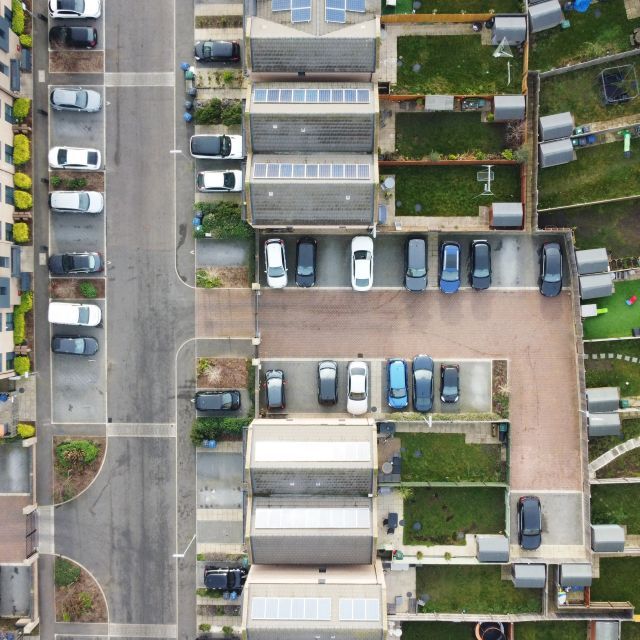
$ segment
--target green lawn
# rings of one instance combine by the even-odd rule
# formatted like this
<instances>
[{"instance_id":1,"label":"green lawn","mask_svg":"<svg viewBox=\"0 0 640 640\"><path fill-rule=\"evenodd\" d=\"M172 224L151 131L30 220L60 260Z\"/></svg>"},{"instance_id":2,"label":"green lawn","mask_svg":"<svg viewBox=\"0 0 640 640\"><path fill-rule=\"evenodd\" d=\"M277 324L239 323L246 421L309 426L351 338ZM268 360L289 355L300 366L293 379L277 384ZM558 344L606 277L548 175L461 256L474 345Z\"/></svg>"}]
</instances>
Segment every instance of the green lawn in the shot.
<instances>
[{"instance_id":1,"label":"green lawn","mask_svg":"<svg viewBox=\"0 0 640 640\"><path fill-rule=\"evenodd\" d=\"M597 472L597 478L619 478L640 477L640 449L634 449L617 458L612 462Z\"/></svg>"},{"instance_id":2,"label":"green lawn","mask_svg":"<svg viewBox=\"0 0 640 640\"><path fill-rule=\"evenodd\" d=\"M640 325L640 301L629 307L625 301L634 295L640 296L640 281L626 281L616 281L614 294L608 297L587 301L591 303L596 303L599 308L607 308L608 312L595 317L584 319L583 326L585 340L619 337L630 337L632 328ZM586 361L590 366L594 361Z\"/></svg>"},{"instance_id":3,"label":"green lawn","mask_svg":"<svg viewBox=\"0 0 640 640\"><path fill-rule=\"evenodd\" d=\"M539 172L539 185L540 195L539 208L559 207L564 205L577 204L625 196L640 195L640 144L638 140L632 142L632 156L626 159L623 154L623 141L615 142L577 149L577 159L569 163L552 167L541 168Z\"/></svg>"},{"instance_id":4,"label":"green lawn","mask_svg":"<svg viewBox=\"0 0 640 640\"><path fill-rule=\"evenodd\" d=\"M585 342L584 345L585 352L591 354L612 353L640 357L640 340L636 339L630 340L616 340L593 342Z\"/></svg>"},{"instance_id":5,"label":"green lawn","mask_svg":"<svg viewBox=\"0 0 640 640\"><path fill-rule=\"evenodd\" d=\"M626 484L622 485L591 485L591 521L595 524L618 524L627 526L627 533L632 535L640 533L640 484Z\"/></svg>"},{"instance_id":6,"label":"green lawn","mask_svg":"<svg viewBox=\"0 0 640 640\"><path fill-rule=\"evenodd\" d=\"M640 217L640 199L595 205L588 207L574 208L539 214L539 224L541 228L549 227L574 228L577 249L584 249L606 247L613 257L623 258L638 255L640 246L640 226L636 223Z\"/></svg>"},{"instance_id":7,"label":"green lawn","mask_svg":"<svg viewBox=\"0 0 640 640\"><path fill-rule=\"evenodd\" d=\"M640 113L640 97L623 104L604 106L601 97L601 83L598 77L601 71L612 66L611 62L555 76L541 80L540 93L540 116L561 112L570 111L573 115L577 125L586 124L590 122L613 119L624 115ZM640 73L640 64L635 63L636 73Z\"/></svg>"},{"instance_id":8,"label":"green lawn","mask_svg":"<svg viewBox=\"0 0 640 640\"><path fill-rule=\"evenodd\" d=\"M624 622L623 621L622 626L621 640L640 640L640 623Z\"/></svg>"},{"instance_id":9,"label":"green lawn","mask_svg":"<svg viewBox=\"0 0 640 640\"><path fill-rule=\"evenodd\" d=\"M419 598L426 601L420 612L481 613L498 614L540 612L542 591L538 589L516 589L510 580L501 580L501 567L494 566L431 565L416 568L416 588Z\"/></svg>"},{"instance_id":10,"label":"green lawn","mask_svg":"<svg viewBox=\"0 0 640 640\"><path fill-rule=\"evenodd\" d=\"M623 434L621 438L610 436L598 437L589 439L589 460L592 461L610 449L620 444L625 441L633 438L640 437L640 419L626 419L622 421L622 428Z\"/></svg>"},{"instance_id":11,"label":"green lawn","mask_svg":"<svg viewBox=\"0 0 640 640\"><path fill-rule=\"evenodd\" d=\"M559 621L547 622L544 621L540 622L535 622L517 623L515 626L515 637L519 640L586 640L587 636L588 625L588 621L583 621L557 622Z\"/></svg>"},{"instance_id":12,"label":"green lawn","mask_svg":"<svg viewBox=\"0 0 640 640\"><path fill-rule=\"evenodd\" d=\"M456 544L461 545L465 543L464 534L497 534L505 530L505 489L497 487L439 487L435 488L412 488L412 496L404 500L404 543L414 545ZM417 521L423 526L419 531L414 531L413 526Z\"/></svg>"},{"instance_id":13,"label":"green lawn","mask_svg":"<svg viewBox=\"0 0 640 640\"><path fill-rule=\"evenodd\" d=\"M440 14L455 14L463 12L468 13L488 13L492 11L496 13L519 13L523 3L519 0L421 0L421 6L417 9L417 13L433 13L434 11ZM411 13L413 8L413 0L398 0L396 7L385 7L382 14L388 14Z\"/></svg>"},{"instance_id":14,"label":"green lawn","mask_svg":"<svg viewBox=\"0 0 640 640\"><path fill-rule=\"evenodd\" d=\"M640 591L638 587L638 575L640 575L640 557L629 557L625 558L600 558L600 578L595 580L591 588L591 602L599 601L630 602L637 610L640 606Z\"/></svg>"},{"instance_id":15,"label":"green lawn","mask_svg":"<svg viewBox=\"0 0 640 640\"><path fill-rule=\"evenodd\" d=\"M429 165L417 167L394 167L393 172L396 177L396 215L459 216L477 216L481 205L487 206L494 202L520 202L520 165L502 165L493 167L494 178L491 189L494 195L490 196L479 195L483 192L483 183L476 182L477 172L483 170L482 166ZM416 204L421 205L421 211L415 211Z\"/></svg>"},{"instance_id":16,"label":"green lawn","mask_svg":"<svg viewBox=\"0 0 640 640\"><path fill-rule=\"evenodd\" d=\"M478 151L488 154L500 154L507 146L505 142L506 130L505 125L498 123L481 123L480 113L446 113L397 113L396 118L396 147L401 154L408 158L422 158L434 152L444 155Z\"/></svg>"},{"instance_id":17,"label":"green lawn","mask_svg":"<svg viewBox=\"0 0 640 640\"><path fill-rule=\"evenodd\" d=\"M513 58L493 58L495 47L482 45L478 34L458 36L403 36L398 38L397 47L398 58L402 60L402 66L398 67L398 79L393 93L428 94L460 94L464 95L514 93L521 93L522 57L515 54ZM417 73L411 68L416 64L420 64L421 68ZM508 61L511 72L511 80L508 84Z\"/></svg>"},{"instance_id":18,"label":"green lawn","mask_svg":"<svg viewBox=\"0 0 640 640\"><path fill-rule=\"evenodd\" d=\"M440 622L402 622L403 635L402 636L403 640L472 640L476 637L474 631L475 625L467 623Z\"/></svg>"},{"instance_id":19,"label":"green lawn","mask_svg":"<svg viewBox=\"0 0 640 640\"><path fill-rule=\"evenodd\" d=\"M586 13L571 12L564 14L571 24L570 28L565 30L560 27L533 34L530 46L530 69L544 71L555 67L559 67L631 49L629 36L634 27L640 26L640 20L628 21L623 0L595 3Z\"/></svg>"},{"instance_id":20,"label":"green lawn","mask_svg":"<svg viewBox=\"0 0 640 640\"><path fill-rule=\"evenodd\" d=\"M415 434L399 433L402 444L402 480L406 482L449 481L505 482L506 478L506 464L501 461L501 445L465 444L465 434Z\"/></svg>"}]
</instances>

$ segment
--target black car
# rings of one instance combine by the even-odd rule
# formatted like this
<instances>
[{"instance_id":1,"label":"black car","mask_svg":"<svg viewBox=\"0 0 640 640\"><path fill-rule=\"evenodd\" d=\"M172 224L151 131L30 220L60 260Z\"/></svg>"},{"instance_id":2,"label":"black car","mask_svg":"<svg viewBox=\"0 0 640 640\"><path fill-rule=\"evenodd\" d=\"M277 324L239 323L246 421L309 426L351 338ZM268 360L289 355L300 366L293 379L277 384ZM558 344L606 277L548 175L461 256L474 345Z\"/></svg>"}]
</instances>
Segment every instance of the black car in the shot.
<instances>
[{"instance_id":1,"label":"black car","mask_svg":"<svg viewBox=\"0 0 640 640\"><path fill-rule=\"evenodd\" d=\"M518 522L519 528L518 533L519 543L522 549L527 550L534 550L538 549L541 543L541 535L542 525L540 500L534 496L523 496L519 498L517 510L518 510Z\"/></svg>"},{"instance_id":2,"label":"black car","mask_svg":"<svg viewBox=\"0 0 640 640\"><path fill-rule=\"evenodd\" d=\"M91 356L96 354L99 349L99 343L94 337L72 336L64 336L60 335L52 338L51 348L53 353L60 354L64 354L86 356Z\"/></svg>"},{"instance_id":3,"label":"black car","mask_svg":"<svg viewBox=\"0 0 640 640\"><path fill-rule=\"evenodd\" d=\"M317 243L315 239L309 237L305 237L298 240L296 248L296 284L301 287L311 287L315 285L316 281L316 265Z\"/></svg>"},{"instance_id":4,"label":"black car","mask_svg":"<svg viewBox=\"0 0 640 640\"><path fill-rule=\"evenodd\" d=\"M93 273L103 271L103 262L100 254L95 252L82 252L76 253L55 254L49 257L48 265L50 272L55 275L63 275L77 273Z\"/></svg>"},{"instance_id":5,"label":"black car","mask_svg":"<svg viewBox=\"0 0 640 640\"><path fill-rule=\"evenodd\" d=\"M283 370L267 370L265 376L265 381L266 403L268 409L284 409L286 405L285 396L285 378Z\"/></svg>"},{"instance_id":6,"label":"black car","mask_svg":"<svg viewBox=\"0 0 640 640\"><path fill-rule=\"evenodd\" d=\"M247 574L247 569L243 567L229 568L209 566L205 566L204 575L204 586L208 589L223 591L231 591L240 592L246 580Z\"/></svg>"},{"instance_id":7,"label":"black car","mask_svg":"<svg viewBox=\"0 0 640 640\"><path fill-rule=\"evenodd\" d=\"M196 60L202 62L236 62L240 60L240 46L238 42L222 41L199 41L195 43L194 54Z\"/></svg>"},{"instance_id":8,"label":"black car","mask_svg":"<svg viewBox=\"0 0 640 640\"><path fill-rule=\"evenodd\" d=\"M441 364L441 401L444 403L456 403L459 399L459 365L447 364Z\"/></svg>"},{"instance_id":9,"label":"black car","mask_svg":"<svg viewBox=\"0 0 640 640\"><path fill-rule=\"evenodd\" d=\"M471 258L470 283L473 289L480 290L488 289L491 284L491 276L492 272L491 265L491 248L489 244L486 240L475 240L471 242L470 253Z\"/></svg>"},{"instance_id":10,"label":"black car","mask_svg":"<svg viewBox=\"0 0 640 640\"><path fill-rule=\"evenodd\" d=\"M196 410L203 412L212 411L226 411L239 409L241 405L241 396L239 390L231 390L227 391L201 391L196 393L194 399Z\"/></svg>"},{"instance_id":11,"label":"black car","mask_svg":"<svg viewBox=\"0 0 640 640\"><path fill-rule=\"evenodd\" d=\"M62 45L73 48L84 48L91 49L96 47L98 40L98 35L97 31L94 27L66 26L53 26L49 32L49 44L61 46Z\"/></svg>"},{"instance_id":12,"label":"black car","mask_svg":"<svg viewBox=\"0 0 640 640\"><path fill-rule=\"evenodd\" d=\"M338 402L338 370L336 361L327 361L318 362L318 400L319 404L334 405Z\"/></svg>"},{"instance_id":13,"label":"black car","mask_svg":"<svg viewBox=\"0 0 640 640\"><path fill-rule=\"evenodd\" d=\"M432 410L434 397L434 364L431 357L424 355L418 355L413 360L412 370L413 382L413 399L414 409L419 412L427 412Z\"/></svg>"},{"instance_id":14,"label":"black car","mask_svg":"<svg viewBox=\"0 0 640 640\"><path fill-rule=\"evenodd\" d=\"M417 292L424 291L427 286L427 242L425 238L421 236L410 236L407 240L405 246L405 288L412 292Z\"/></svg>"},{"instance_id":15,"label":"black car","mask_svg":"<svg viewBox=\"0 0 640 640\"><path fill-rule=\"evenodd\" d=\"M550 297L556 296L561 292L563 283L562 278L563 260L561 248L559 242L551 242L543 244L540 257L540 293L545 296Z\"/></svg>"}]
</instances>

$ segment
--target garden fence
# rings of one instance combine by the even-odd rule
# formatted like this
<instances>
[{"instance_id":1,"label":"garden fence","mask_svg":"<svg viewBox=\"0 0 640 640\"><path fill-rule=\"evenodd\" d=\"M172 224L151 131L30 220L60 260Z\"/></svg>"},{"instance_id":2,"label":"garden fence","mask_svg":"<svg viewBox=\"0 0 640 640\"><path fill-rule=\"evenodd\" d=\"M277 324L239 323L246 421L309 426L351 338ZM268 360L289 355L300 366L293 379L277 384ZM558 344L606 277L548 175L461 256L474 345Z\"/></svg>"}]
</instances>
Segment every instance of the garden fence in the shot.
<instances>
[{"instance_id":1,"label":"garden fence","mask_svg":"<svg viewBox=\"0 0 640 640\"><path fill-rule=\"evenodd\" d=\"M543 79L591 67L610 62L614 62L620 60L633 57L640 55L640 50L636 49L635 50L625 51L625 52L604 56L587 61L555 69L540 73L540 77Z\"/></svg>"}]
</instances>

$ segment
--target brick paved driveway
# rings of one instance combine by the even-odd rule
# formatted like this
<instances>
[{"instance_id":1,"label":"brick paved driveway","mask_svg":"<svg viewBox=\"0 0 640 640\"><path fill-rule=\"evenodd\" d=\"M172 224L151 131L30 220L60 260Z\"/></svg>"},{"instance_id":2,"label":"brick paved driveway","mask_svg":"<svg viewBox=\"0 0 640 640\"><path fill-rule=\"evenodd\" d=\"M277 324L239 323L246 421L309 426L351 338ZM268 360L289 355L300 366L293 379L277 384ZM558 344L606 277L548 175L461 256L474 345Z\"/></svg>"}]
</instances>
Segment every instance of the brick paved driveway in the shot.
<instances>
[{"instance_id":1,"label":"brick paved driveway","mask_svg":"<svg viewBox=\"0 0 640 640\"><path fill-rule=\"evenodd\" d=\"M480 296L469 290L450 296L431 294L416 296L403 291L373 291L363 295L351 291L303 290L293 289L282 292L263 291L260 303L261 358L314 357L353 357L360 353L366 358L392 356L409 358L418 353L427 353L437 359L474 358L506 358L510 361L511 419L511 486L513 490L582 490L582 482L577 397L577 368L570 293L564 292L555 299L544 298L536 291L489 291Z\"/></svg>"},{"instance_id":2,"label":"brick paved driveway","mask_svg":"<svg viewBox=\"0 0 640 640\"><path fill-rule=\"evenodd\" d=\"M202 338L223 338L227 337L238 338L252 338L255 334L254 318L253 293L250 289L196 289L196 336Z\"/></svg>"}]
</instances>

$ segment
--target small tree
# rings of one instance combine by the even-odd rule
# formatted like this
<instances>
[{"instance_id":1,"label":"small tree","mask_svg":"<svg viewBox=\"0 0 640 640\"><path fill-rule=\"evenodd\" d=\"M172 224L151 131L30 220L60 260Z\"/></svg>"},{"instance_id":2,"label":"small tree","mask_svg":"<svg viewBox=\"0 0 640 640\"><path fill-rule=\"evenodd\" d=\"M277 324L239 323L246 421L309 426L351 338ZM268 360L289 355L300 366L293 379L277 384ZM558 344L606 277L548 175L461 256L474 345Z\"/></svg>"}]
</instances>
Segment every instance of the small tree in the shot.
<instances>
[{"instance_id":1,"label":"small tree","mask_svg":"<svg viewBox=\"0 0 640 640\"><path fill-rule=\"evenodd\" d=\"M31 159L30 141L25 134L16 134L14 137L14 153L13 157L15 165L21 165L26 163Z\"/></svg>"},{"instance_id":2,"label":"small tree","mask_svg":"<svg viewBox=\"0 0 640 640\"><path fill-rule=\"evenodd\" d=\"M70 561L58 557L55 561L54 570L54 582L57 587L66 587L72 585L80 579L81 571L80 567Z\"/></svg>"},{"instance_id":3,"label":"small tree","mask_svg":"<svg viewBox=\"0 0 640 640\"><path fill-rule=\"evenodd\" d=\"M19 36L23 34L24 30L25 23L24 16L24 11L21 0L12 0L12 30Z\"/></svg>"},{"instance_id":4,"label":"small tree","mask_svg":"<svg viewBox=\"0 0 640 640\"><path fill-rule=\"evenodd\" d=\"M29 114L31 106L31 100L28 98L24 98L22 97L15 100L13 106L13 116L17 121L21 121L25 119Z\"/></svg>"},{"instance_id":5,"label":"small tree","mask_svg":"<svg viewBox=\"0 0 640 640\"><path fill-rule=\"evenodd\" d=\"M231 637L234 635L233 628L230 626L226 625L222 627L222 631L225 637Z\"/></svg>"},{"instance_id":6,"label":"small tree","mask_svg":"<svg viewBox=\"0 0 640 640\"><path fill-rule=\"evenodd\" d=\"M224 125L229 126L241 124L242 120L242 104L238 101L233 104L229 105L222 110L221 120Z\"/></svg>"},{"instance_id":7,"label":"small tree","mask_svg":"<svg viewBox=\"0 0 640 640\"><path fill-rule=\"evenodd\" d=\"M21 34L19 37L20 45L25 48L31 48L32 46L32 36L27 34Z\"/></svg>"},{"instance_id":8,"label":"small tree","mask_svg":"<svg viewBox=\"0 0 640 640\"><path fill-rule=\"evenodd\" d=\"M33 204L33 200L31 194L25 191L18 190L14 192L14 205L16 209L21 210L30 210Z\"/></svg>"},{"instance_id":9,"label":"small tree","mask_svg":"<svg viewBox=\"0 0 640 640\"><path fill-rule=\"evenodd\" d=\"M14 184L17 188L26 190L30 190L32 186L32 181L29 175L21 172L14 173Z\"/></svg>"},{"instance_id":10,"label":"small tree","mask_svg":"<svg viewBox=\"0 0 640 640\"><path fill-rule=\"evenodd\" d=\"M85 298L97 298L97 290L94 284L90 282L80 282L79 288L81 295Z\"/></svg>"},{"instance_id":11,"label":"small tree","mask_svg":"<svg viewBox=\"0 0 640 640\"><path fill-rule=\"evenodd\" d=\"M25 222L18 222L14 224L13 232L14 242L19 244L28 242L30 238L29 227Z\"/></svg>"},{"instance_id":12,"label":"small tree","mask_svg":"<svg viewBox=\"0 0 640 640\"><path fill-rule=\"evenodd\" d=\"M221 124L222 102L219 98L213 98L205 105L195 111L195 120L196 124Z\"/></svg>"},{"instance_id":13,"label":"small tree","mask_svg":"<svg viewBox=\"0 0 640 640\"><path fill-rule=\"evenodd\" d=\"M68 470L81 466L90 464L96 459L99 453L99 449L97 445L87 440L76 440L59 444L56 448L56 458L61 467Z\"/></svg>"},{"instance_id":14,"label":"small tree","mask_svg":"<svg viewBox=\"0 0 640 640\"><path fill-rule=\"evenodd\" d=\"M16 374L21 376L30 371L30 358L27 356L17 356L14 360L14 370Z\"/></svg>"},{"instance_id":15,"label":"small tree","mask_svg":"<svg viewBox=\"0 0 640 640\"><path fill-rule=\"evenodd\" d=\"M199 626L199 630L205 632L206 632L210 631L211 627L211 625L207 623L201 623Z\"/></svg>"},{"instance_id":16,"label":"small tree","mask_svg":"<svg viewBox=\"0 0 640 640\"><path fill-rule=\"evenodd\" d=\"M35 426L30 424L20 423L17 427L17 431L19 436L23 439L27 439L33 437L36 432Z\"/></svg>"}]
</instances>

